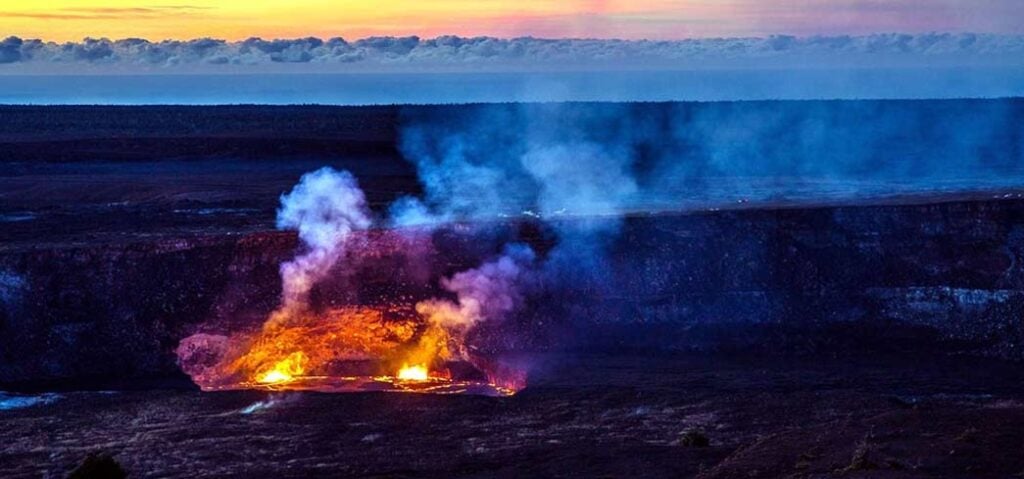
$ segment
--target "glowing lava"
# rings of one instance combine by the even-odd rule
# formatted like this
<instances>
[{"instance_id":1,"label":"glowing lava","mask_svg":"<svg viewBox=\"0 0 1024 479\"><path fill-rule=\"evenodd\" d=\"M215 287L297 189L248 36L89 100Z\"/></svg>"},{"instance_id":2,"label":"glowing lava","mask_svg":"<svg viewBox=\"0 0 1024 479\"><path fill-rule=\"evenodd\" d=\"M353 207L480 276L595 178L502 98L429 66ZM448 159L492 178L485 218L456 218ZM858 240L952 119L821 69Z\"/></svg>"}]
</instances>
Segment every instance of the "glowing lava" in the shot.
<instances>
[{"instance_id":1,"label":"glowing lava","mask_svg":"<svg viewBox=\"0 0 1024 479\"><path fill-rule=\"evenodd\" d=\"M398 380L407 381L425 381L429 379L429 372L426 366L422 365L412 365L414 366L404 365L398 372L396 376Z\"/></svg>"},{"instance_id":2,"label":"glowing lava","mask_svg":"<svg viewBox=\"0 0 1024 479\"><path fill-rule=\"evenodd\" d=\"M275 391L285 390L331 392L352 392L381 391L441 394L467 394L493 396L509 396L526 386L526 376L516 368L479 356L467 359L462 331L453 329L452 335L431 318L418 317L403 310L378 307L343 307L314 313L306 311L292 322L277 324L249 333L241 332L232 337L197 334L187 339L179 348L179 354L184 368L204 391L251 389ZM451 366L459 362L478 369L486 378L467 379L452 375ZM387 374L378 376L383 367Z\"/></svg>"},{"instance_id":3,"label":"glowing lava","mask_svg":"<svg viewBox=\"0 0 1024 479\"><path fill-rule=\"evenodd\" d=\"M390 290L393 283L377 284L393 276L399 281L394 286L414 280L417 285L427 279L419 277L432 268L433 236L402 230L369 230L374 224L364 196L351 174L326 168L303 176L302 182L282 200L277 226L297 230L303 246L299 255L280 266L282 289L280 304L260 325L233 332L200 332L183 339L176 350L181 367L204 390L256 389L281 390L430 392L440 394L509 395L526 385L519 374L508 374L494 361L471 352L470 335L483 321L498 322L513 314L524 301L519 285L533 271L534 253L526 246L507 247L502 257L440 280L438 285L449 293L446 298L425 298L418 294L399 294L382 304L373 299ZM359 286L357 273L372 278L367 285ZM334 305L363 299L371 300L371 304Z\"/></svg>"},{"instance_id":4,"label":"glowing lava","mask_svg":"<svg viewBox=\"0 0 1024 479\"><path fill-rule=\"evenodd\" d=\"M286 358L276 363L269 369L257 374L256 382L263 384L277 384L291 381L304 373L307 360L306 356L301 352L296 352L291 354Z\"/></svg>"}]
</instances>

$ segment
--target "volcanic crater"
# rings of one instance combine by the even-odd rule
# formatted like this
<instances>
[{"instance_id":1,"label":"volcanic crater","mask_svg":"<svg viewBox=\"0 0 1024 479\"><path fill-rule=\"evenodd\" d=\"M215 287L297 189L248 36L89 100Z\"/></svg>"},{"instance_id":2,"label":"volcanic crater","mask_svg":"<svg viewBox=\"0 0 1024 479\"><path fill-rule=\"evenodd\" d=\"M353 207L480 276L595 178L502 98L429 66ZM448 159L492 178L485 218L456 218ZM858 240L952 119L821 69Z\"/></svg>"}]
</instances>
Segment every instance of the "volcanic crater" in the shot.
<instances>
[{"instance_id":1,"label":"volcanic crater","mask_svg":"<svg viewBox=\"0 0 1024 479\"><path fill-rule=\"evenodd\" d=\"M106 454L135 477L357 476L376 477L619 477L1010 477L1024 473L1024 199L1013 183L1024 146L1020 100L951 101L775 102L680 104L475 105L442 107L0 107L0 392L0 472L9 477L64 476L91 454ZM460 131L484 118L572 118L603 127L579 134L569 150L560 144L518 154L539 160L568 151L589 152L608 168L603 178L628 177L640 194L660 184L662 155L714 156L707 145L757 143L738 126L769 117L785 124L828 120L829 129L811 145L799 132L774 132L775 146L761 146L760 166L861 142L878 134L858 117L899 118L910 127L875 143L876 150L814 180L780 178L773 169L717 178L709 161L652 197L609 187L597 192L639 198L610 214L602 207L580 211L523 207L524 191L499 191L500 207L476 217L445 217L435 223L397 224L387 208L405 197L431 199L425 164L409 160L413 140L431 137L435 124ZM366 218L351 217L323 243L299 226L279 228L286 197L323 167L351 175L363 196L351 199ZM986 176L891 184L867 171L900 157L927 171L930 159L965 154L949 133L975 114L997 112L1006 120L977 141ZM609 167L600 137L627 130L631 166ZM543 185L572 173L530 163L524 173L541 185L531 199L557 201ZM715 118L727 133L692 128L681 137L670 120ZM475 136L504 145L506 132L484 129ZM310 218L338 219L318 198ZM473 190L475 206L488 205L489 191ZM455 142L422 146L424 156ZM577 186L573 201L595 192ZM281 265L300 264L295 277Z\"/></svg>"}]
</instances>

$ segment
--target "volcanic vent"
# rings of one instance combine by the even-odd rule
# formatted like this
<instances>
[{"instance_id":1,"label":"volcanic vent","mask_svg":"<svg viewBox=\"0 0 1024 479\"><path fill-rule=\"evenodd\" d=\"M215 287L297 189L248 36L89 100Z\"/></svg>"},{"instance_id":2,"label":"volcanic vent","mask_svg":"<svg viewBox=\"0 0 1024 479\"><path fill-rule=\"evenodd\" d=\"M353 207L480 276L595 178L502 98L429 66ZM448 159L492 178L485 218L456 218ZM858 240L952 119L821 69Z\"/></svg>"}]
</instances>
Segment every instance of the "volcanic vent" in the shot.
<instances>
[{"instance_id":1,"label":"volcanic vent","mask_svg":"<svg viewBox=\"0 0 1024 479\"><path fill-rule=\"evenodd\" d=\"M530 247L514 245L479 266L439 279L431 276L435 259L430 230L420 228L370 229L375 223L354 177L347 173L325 168L306 175L293 191L283 197L277 220L280 228L297 230L303 246L300 254L280 267L282 289L280 305L258 327L229 331L212 324L181 342L177 351L181 366L203 390L242 389L344 391L397 391L509 395L525 386L525 374L488 355L472 338L481 324L502 321L523 305L522 289L535 258ZM372 268L392 281L369 302L358 300L366 286L355 283L350 274L358 268ZM435 283L440 283L442 297L432 297Z\"/></svg>"}]
</instances>

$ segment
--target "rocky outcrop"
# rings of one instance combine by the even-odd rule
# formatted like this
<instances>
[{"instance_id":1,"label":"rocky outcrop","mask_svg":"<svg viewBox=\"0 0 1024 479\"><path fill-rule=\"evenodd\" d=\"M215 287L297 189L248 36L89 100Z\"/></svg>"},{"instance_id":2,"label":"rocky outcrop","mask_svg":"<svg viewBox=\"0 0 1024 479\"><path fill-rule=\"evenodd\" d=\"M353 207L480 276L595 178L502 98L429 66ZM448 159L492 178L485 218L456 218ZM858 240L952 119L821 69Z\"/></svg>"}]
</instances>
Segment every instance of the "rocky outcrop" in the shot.
<instances>
[{"instance_id":1,"label":"rocky outcrop","mask_svg":"<svg viewBox=\"0 0 1024 479\"><path fill-rule=\"evenodd\" d=\"M119 244L106 244L9 252L0 257L0 271L4 272L3 306L0 310L0 382L126 378L167 374L177 369L171 351L191 327L217 313L218 308L234 304L238 314L272 308L276 301L277 263L289 257L296 241L289 235L267 234L242 237L205 237Z\"/></svg>"},{"instance_id":2,"label":"rocky outcrop","mask_svg":"<svg viewBox=\"0 0 1024 479\"><path fill-rule=\"evenodd\" d=\"M932 347L1018 359L1024 358L1024 270L1021 266L1024 244L1024 202L1015 201L970 201L914 205L887 205L739 211L631 220L622 247L651 254L621 255L619 276L623 278L622 300L627 312L618 320L689 330L692 335L669 334L678 347L735 347L784 352L806 348L909 348ZM749 335L752 330L774 332L771 335Z\"/></svg>"}]
</instances>

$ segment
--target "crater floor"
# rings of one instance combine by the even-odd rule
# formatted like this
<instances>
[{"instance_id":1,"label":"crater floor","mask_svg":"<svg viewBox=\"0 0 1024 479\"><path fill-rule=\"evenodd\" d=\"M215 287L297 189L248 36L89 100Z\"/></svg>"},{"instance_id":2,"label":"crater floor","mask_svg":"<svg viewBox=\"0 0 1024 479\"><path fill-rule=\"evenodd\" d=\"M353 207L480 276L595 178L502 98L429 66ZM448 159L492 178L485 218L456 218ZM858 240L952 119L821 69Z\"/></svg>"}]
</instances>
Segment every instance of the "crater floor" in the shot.
<instances>
[{"instance_id":1,"label":"crater floor","mask_svg":"<svg viewBox=\"0 0 1024 479\"><path fill-rule=\"evenodd\" d=\"M536 361L530 387L511 398L390 393L334 394L242 391L214 393L180 390L59 393L30 406L0 409L0 465L6 477L63 476L92 452L110 453L133 477L305 477L310 475L372 477L858 477L1014 477L1024 471L1024 370L1007 363L949 358L785 359L685 356L655 358L617 355L613 356L546 356Z\"/></svg>"}]
</instances>

